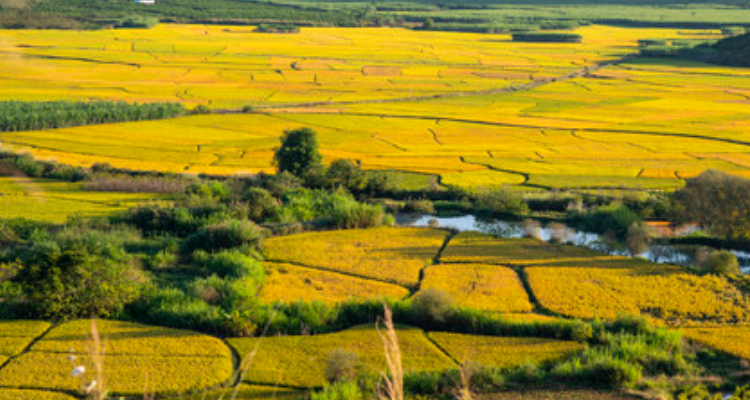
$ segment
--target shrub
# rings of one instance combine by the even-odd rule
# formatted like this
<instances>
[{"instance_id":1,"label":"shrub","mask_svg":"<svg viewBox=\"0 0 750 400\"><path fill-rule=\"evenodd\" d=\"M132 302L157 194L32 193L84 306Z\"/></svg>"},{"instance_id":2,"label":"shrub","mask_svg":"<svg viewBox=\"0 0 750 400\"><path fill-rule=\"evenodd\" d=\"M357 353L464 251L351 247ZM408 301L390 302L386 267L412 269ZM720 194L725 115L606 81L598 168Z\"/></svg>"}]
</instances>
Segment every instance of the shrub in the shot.
<instances>
[{"instance_id":1,"label":"shrub","mask_svg":"<svg viewBox=\"0 0 750 400\"><path fill-rule=\"evenodd\" d=\"M260 222L273 215L277 210L279 206L279 202L265 189L255 187L251 187L243 194L243 199L248 205L248 217L253 220Z\"/></svg>"},{"instance_id":2,"label":"shrub","mask_svg":"<svg viewBox=\"0 0 750 400\"><path fill-rule=\"evenodd\" d=\"M405 203L404 211L411 212L427 214L433 214L436 212L434 204L431 201L422 199L423 200L410 200Z\"/></svg>"},{"instance_id":3,"label":"shrub","mask_svg":"<svg viewBox=\"0 0 750 400\"><path fill-rule=\"evenodd\" d=\"M188 237L183 244L183 251L186 253L191 253L197 250L202 250L210 252L241 247L248 249L256 249L260 247L263 236L262 229L251 221L237 220L229 220L224 222L199 229L196 233Z\"/></svg>"},{"instance_id":4,"label":"shrub","mask_svg":"<svg viewBox=\"0 0 750 400\"><path fill-rule=\"evenodd\" d=\"M247 279L223 279L216 275L212 275L208 277L196 280L190 284L190 290L194 296L209 304L219 306L225 311L229 312L251 308L255 303L256 297L259 287L253 280Z\"/></svg>"},{"instance_id":5,"label":"shrub","mask_svg":"<svg viewBox=\"0 0 750 400\"><path fill-rule=\"evenodd\" d=\"M443 291L433 288L429 288L419 292L414 298L412 302L413 311L417 319L428 323L433 321L436 322L443 322L452 314L454 307L454 303L450 295Z\"/></svg>"},{"instance_id":6,"label":"shrub","mask_svg":"<svg viewBox=\"0 0 750 400\"><path fill-rule=\"evenodd\" d=\"M648 230L642 224L633 224L627 229L626 238L626 242L628 249L632 256L642 254L648 250L650 241L651 239Z\"/></svg>"},{"instance_id":7,"label":"shrub","mask_svg":"<svg viewBox=\"0 0 750 400\"><path fill-rule=\"evenodd\" d=\"M359 367L359 359L356 353L340 349L335 349L327 354L326 363L325 376L327 381L332 383L354 381L357 377Z\"/></svg>"},{"instance_id":8,"label":"shrub","mask_svg":"<svg viewBox=\"0 0 750 400\"><path fill-rule=\"evenodd\" d=\"M219 275L221 277L246 278L251 279L260 285L264 282L265 272L260 263L255 258L237 250L229 250L211 254L204 251L197 251L193 256L193 263L204 266L211 273Z\"/></svg>"},{"instance_id":9,"label":"shrub","mask_svg":"<svg viewBox=\"0 0 750 400\"><path fill-rule=\"evenodd\" d=\"M74 318L104 317L119 313L129 303L136 299L140 292L140 287L146 279L140 271L127 262L120 261L89 252L83 244L71 244L61 248L54 241L34 244L28 251L23 263L23 267L15 279L21 284L27 298L38 316L62 320Z\"/></svg>"},{"instance_id":10,"label":"shrub","mask_svg":"<svg viewBox=\"0 0 750 400\"><path fill-rule=\"evenodd\" d=\"M193 108L192 113L193 114L211 114L211 109L207 106L202 104Z\"/></svg>"},{"instance_id":11,"label":"shrub","mask_svg":"<svg viewBox=\"0 0 750 400\"><path fill-rule=\"evenodd\" d=\"M203 198L209 198L224 199L228 197L230 193L230 191L227 185L221 182L213 181L206 183L194 183L186 188L186 192Z\"/></svg>"},{"instance_id":12,"label":"shrub","mask_svg":"<svg viewBox=\"0 0 750 400\"><path fill-rule=\"evenodd\" d=\"M335 203L330 214L330 225L338 229L351 229L376 227L385 225L385 218L387 214L382 206L377 204L373 205L358 203L355 201L345 201Z\"/></svg>"},{"instance_id":13,"label":"shrub","mask_svg":"<svg viewBox=\"0 0 750 400\"><path fill-rule=\"evenodd\" d=\"M498 188L497 189L485 190L477 194L475 200L475 207L480 213L491 214L510 214L523 215L528 214L529 209L520 196L506 189Z\"/></svg>"},{"instance_id":14,"label":"shrub","mask_svg":"<svg viewBox=\"0 0 750 400\"><path fill-rule=\"evenodd\" d=\"M224 320L223 313L219 307L213 306L201 300L191 296L176 288L167 288L165 289L151 289L143 299L130 310L132 315L140 321L164 326L196 330L207 332L218 332Z\"/></svg>"},{"instance_id":15,"label":"shrub","mask_svg":"<svg viewBox=\"0 0 750 400\"><path fill-rule=\"evenodd\" d=\"M342 187L351 190L361 190L364 188L366 181L366 177L357 164L349 160L341 159L334 161L328 168L325 174L325 178L327 186L332 187Z\"/></svg>"},{"instance_id":16,"label":"shrub","mask_svg":"<svg viewBox=\"0 0 750 400\"><path fill-rule=\"evenodd\" d=\"M711 274L722 275L737 275L741 273L736 255L728 251L718 250L710 253L703 263L704 270Z\"/></svg>"},{"instance_id":17,"label":"shrub","mask_svg":"<svg viewBox=\"0 0 750 400\"><path fill-rule=\"evenodd\" d=\"M135 15L131 15L123 18L118 21L115 27L122 28L151 28L157 25L159 21L158 18Z\"/></svg>"},{"instance_id":18,"label":"shrub","mask_svg":"<svg viewBox=\"0 0 750 400\"><path fill-rule=\"evenodd\" d=\"M354 382L340 382L327 386L320 392L315 392L310 395L310 400L364 400L365 397L358 385Z\"/></svg>"}]
</instances>

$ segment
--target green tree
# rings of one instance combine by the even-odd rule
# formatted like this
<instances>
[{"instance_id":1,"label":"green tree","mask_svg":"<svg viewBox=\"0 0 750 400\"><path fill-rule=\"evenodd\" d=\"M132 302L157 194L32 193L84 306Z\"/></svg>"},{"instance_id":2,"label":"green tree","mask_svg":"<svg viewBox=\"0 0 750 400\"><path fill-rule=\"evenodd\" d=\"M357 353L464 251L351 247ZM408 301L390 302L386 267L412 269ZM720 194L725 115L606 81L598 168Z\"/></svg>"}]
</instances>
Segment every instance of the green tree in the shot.
<instances>
[{"instance_id":1,"label":"green tree","mask_svg":"<svg viewBox=\"0 0 750 400\"><path fill-rule=\"evenodd\" d=\"M275 152L275 161L279 172L288 172L299 177L303 177L312 169L321 166L321 158L316 134L311 128L302 128L298 129L285 131L281 139L281 147Z\"/></svg>"},{"instance_id":2,"label":"green tree","mask_svg":"<svg viewBox=\"0 0 750 400\"><path fill-rule=\"evenodd\" d=\"M21 285L28 301L39 316L61 320L75 318L104 317L120 312L128 304L137 298L145 278L141 271L125 261L112 259L104 256L90 253L82 244L61 247L52 241L35 246L29 250L27 258L23 263L24 267L16 278Z\"/></svg>"}]
</instances>

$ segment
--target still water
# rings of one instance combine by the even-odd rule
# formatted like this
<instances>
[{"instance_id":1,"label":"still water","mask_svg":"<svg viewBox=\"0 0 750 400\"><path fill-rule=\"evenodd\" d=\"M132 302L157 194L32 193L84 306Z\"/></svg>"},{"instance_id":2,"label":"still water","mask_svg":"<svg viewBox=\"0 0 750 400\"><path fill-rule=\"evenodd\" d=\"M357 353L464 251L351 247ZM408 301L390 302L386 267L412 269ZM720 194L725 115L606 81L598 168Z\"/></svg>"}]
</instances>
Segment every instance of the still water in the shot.
<instances>
[{"instance_id":1,"label":"still water","mask_svg":"<svg viewBox=\"0 0 750 400\"><path fill-rule=\"evenodd\" d=\"M451 217L440 217L429 215L402 214L397 217L397 222L400 226L421 227L429 227L432 220L436 221L438 227L449 228L459 231L477 231L508 238L519 238L528 234L519 222L512 222L500 220L488 220L480 219L472 215L466 215ZM656 263L662 263L689 266L693 265L696 252L699 246L685 245L651 244L648 251L638 256ZM615 255L626 256L630 255L624 244L606 240L600 235L595 233L579 231L568 227L564 234L565 242ZM733 250L732 253L736 255L743 273L750 274L750 253L746 252ZM533 230L533 236L548 242L553 236L553 231L543 226Z\"/></svg>"}]
</instances>

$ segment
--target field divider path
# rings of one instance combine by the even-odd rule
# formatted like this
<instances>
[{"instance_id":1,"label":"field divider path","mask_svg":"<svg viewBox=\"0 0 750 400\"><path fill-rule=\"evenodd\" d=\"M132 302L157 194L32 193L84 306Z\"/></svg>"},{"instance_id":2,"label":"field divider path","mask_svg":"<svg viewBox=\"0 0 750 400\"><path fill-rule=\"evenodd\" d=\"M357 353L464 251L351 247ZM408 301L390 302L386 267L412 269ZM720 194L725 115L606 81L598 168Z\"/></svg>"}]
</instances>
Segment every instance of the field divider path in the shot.
<instances>
[{"instance_id":1,"label":"field divider path","mask_svg":"<svg viewBox=\"0 0 750 400\"><path fill-rule=\"evenodd\" d=\"M425 274L425 270L429 267L442 264L441 260L440 260L443 252L447 247L452 239L457 236L458 232L450 229L445 229L448 233L442 245L439 249L432 261L432 263L424 265L420 270L419 275L418 282L413 291L410 290L410 296L412 296L422 289L422 285L424 280Z\"/></svg>"},{"instance_id":2,"label":"field divider path","mask_svg":"<svg viewBox=\"0 0 750 400\"><path fill-rule=\"evenodd\" d=\"M16 359L20 356L29 352L32 347L52 330L58 325L53 324L49 324L51 325L41 334L33 339L27 344L25 348L16 354L8 358L5 362L0 365L0 374L4 368L11 362Z\"/></svg>"},{"instance_id":3,"label":"field divider path","mask_svg":"<svg viewBox=\"0 0 750 400\"><path fill-rule=\"evenodd\" d=\"M384 99L372 99L345 101L326 101L291 103L269 104L256 106L261 110L270 110L282 108L308 108L324 106L340 106L362 104L379 104L409 102L415 102L472 96L490 95L508 93L529 91L545 85L583 77L608 66L617 65L628 61L634 58L635 54L630 54L619 58L605 61L596 64L582 67L564 75L555 77L535 80L529 83L482 90L453 92L435 94L418 96L412 96ZM235 109L223 109L214 111L218 113L236 113L242 111Z\"/></svg>"},{"instance_id":4,"label":"field divider path","mask_svg":"<svg viewBox=\"0 0 750 400\"><path fill-rule=\"evenodd\" d=\"M341 115L361 117L372 117L423 120L436 121L436 120L479 125L516 128L540 129L553 130L559 130L562 128L551 126L544 126L528 124L507 123L503 122L447 117L442 117L419 115L397 114L372 113L352 112L318 113L308 111L304 112L284 111L279 113L303 115L304 114L320 114ZM712 137L703 135L695 134L657 131L634 130L605 128L576 128L576 131L583 132L618 133L636 135L647 135L695 139L725 143L750 147L750 141L745 141L733 139ZM272 116L275 113L267 113Z\"/></svg>"},{"instance_id":5,"label":"field divider path","mask_svg":"<svg viewBox=\"0 0 750 400\"><path fill-rule=\"evenodd\" d=\"M426 340L436 347L437 349L447 357L460 368L462 366L461 362L457 359L445 349L429 335L429 332L422 330L423 334Z\"/></svg>"}]
</instances>

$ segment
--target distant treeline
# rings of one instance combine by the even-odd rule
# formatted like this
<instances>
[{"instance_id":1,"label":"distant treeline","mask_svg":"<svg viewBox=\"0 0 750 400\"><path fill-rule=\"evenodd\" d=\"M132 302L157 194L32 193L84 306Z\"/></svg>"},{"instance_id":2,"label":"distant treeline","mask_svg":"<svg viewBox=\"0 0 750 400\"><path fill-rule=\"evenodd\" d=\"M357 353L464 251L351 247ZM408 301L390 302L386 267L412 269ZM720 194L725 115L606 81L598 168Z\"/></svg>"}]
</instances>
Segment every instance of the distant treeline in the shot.
<instances>
[{"instance_id":1,"label":"distant treeline","mask_svg":"<svg viewBox=\"0 0 750 400\"><path fill-rule=\"evenodd\" d=\"M185 114L185 108L180 103L133 103L106 101L94 101L90 102L68 101L34 102L12 101L2 101L0 105L0 132L7 132L59 128L97 124L147 120L170 118Z\"/></svg>"},{"instance_id":2,"label":"distant treeline","mask_svg":"<svg viewBox=\"0 0 750 400\"><path fill-rule=\"evenodd\" d=\"M694 42L686 41L663 41L657 40L641 41L641 49L640 54L649 57L669 57L684 58L704 62L733 66L746 67L750 67L750 32L742 35L726 38L717 42L705 41Z\"/></svg>"},{"instance_id":3,"label":"distant treeline","mask_svg":"<svg viewBox=\"0 0 750 400\"><path fill-rule=\"evenodd\" d=\"M582 41L582 37L578 34L566 33L538 32L528 32L524 33L514 33L512 36L514 42L541 42L564 43L579 43Z\"/></svg>"}]
</instances>

